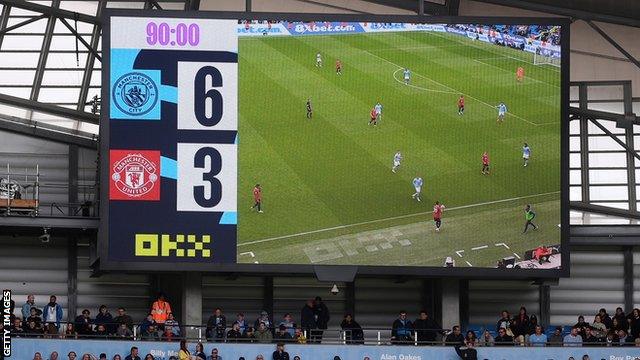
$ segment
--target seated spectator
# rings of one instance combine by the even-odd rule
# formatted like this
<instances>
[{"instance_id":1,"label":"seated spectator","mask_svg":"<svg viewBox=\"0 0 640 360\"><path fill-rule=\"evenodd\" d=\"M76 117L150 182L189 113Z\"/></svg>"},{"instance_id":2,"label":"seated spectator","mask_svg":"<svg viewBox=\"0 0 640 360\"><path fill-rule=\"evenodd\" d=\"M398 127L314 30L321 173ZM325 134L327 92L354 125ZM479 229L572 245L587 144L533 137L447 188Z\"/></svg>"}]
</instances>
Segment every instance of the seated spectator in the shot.
<instances>
[{"instance_id":1,"label":"seated spectator","mask_svg":"<svg viewBox=\"0 0 640 360\"><path fill-rule=\"evenodd\" d=\"M612 322L611 318L604 308L601 308L598 313L597 315L599 315L601 319L601 322L605 325L606 329L607 329L611 328Z\"/></svg>"},{"instance_id":2,"label":"seated spectator","mask_svg":"<svg viewBox=\"0 0 640 360\"><path fill-rule=\"evenodd\" d=\"M160 340L157 330L156 325L149 325L142 334L141 338L142 340L151 341L156 341Z\"/></svg>"},{"instance_id":3,"label":"seated spectator","mask_svg":"<svg viewBox=\"0 0 640 360\"><path fill-rule=\"evenodd\" d=\"M74 351L70 351L67 356L69 360L74 360L77 358L77 354Z\"/></svg>"},{"instance_id":4,"label":"seated spectator","mask_svg":"<svg viewBox=\"0 0 640 360\"><path fill-rule=\"evenodd\" d=\"M284 325L291 338L293 338L295 331L296 325L290 313L286 313L283 318L279 325L280 326Z\"/></svg>"},{"instance_id":5,"label":"seated spectator","mask_svg":"<svg viewBox=\"0 0 640 360\"><path fill-rule=\"evenodd\" d=\"M10 328L11 335L15 337L19 337L24 336L24 330L23 328L21 319L18 317L16 317L13 322L12 326Z\"/></svg>"},{"instance_id":6,"label":"seated spectator","mask_svg":"<svg viewBox=\"0 0 640 360\"><path fill-rule=\"evenodd\" d=\"M457 355L462 359L475 360L477 360L477 352L474 348L475 344L472 342L463 347L459 345L455 346L455 350Z\"/></svg>"},{"instance_id":7,"label":"seated spectator","mask_svg":"<svg viewBox=\"0 0 640 360\"><path fill-rule=\"evenodd\" d=\"M130 354L125 357L125 360L141 360L141 359L138 354L139 352L138 348L134 346L130 348Z\"/></svg>"},{"instance_id":8,"label":"seated spectator","mask_svg":"<svg viewBox=\"0 0 640 360\"><path fill-rule=\"evenodd\" d=\"M236 322L234 322L231 329L227 332L227 341L232 342L236 342L244 336L240 330L240 325Z\"/></svg>"},{"instance_id":9,"label":"seated spectator","mask_svg":"<svg viewBox=\"0 0 640 360\"><path fill-rule=\"evenodd\" d=\"M578 327L573 326L571 330L570 334L566 335L563 340L563 346L568 347L572 347L581 346L582 344L582 338L579 334L578 331L579 331Z\"/></svg>"},{"instance_id":10,"label":"seated spectator","mask_svg":"<svg viewBox=\"0 0 640 360\"><path fill-rule=\"evenodd\" d=\"M557 326L555 329L553 334L548 339L550 344L554 346L557 346L563 343L562 328L563 327Z\"/></svg>"},{"instance_id":11,"label":"seated spectator","mask_svg":"<svg viewBox=\"0 0 640 360\"><path fill-rule=\"evenodd\" d=\"M479 345L482 346L486 347L489 346L494 346L494 339L489 330L485 330L482 336L479 340Z\"/></svg>"},{"instance_id":12,"label":"seated spectator","mask_svg":"<svg viewBox=\"0 0 640 360\"><path fill-rule=\"evenodd\" d=\"M117 354L113 356L112 360L122 360L121 356L118 354Z\"/></svg>"},{"instance_id":13,"label":"seated spectator","mask_svg":"<svg viewBox=\"0 0 640 360\"><path fill-rule=\"evenodd\" d=\"M244 341L249 342L251 343L255 341L255 333L254 328L250 326L251 327L247 327L243 337Z\"/></svg>"},{"instance_id":14,"label":"seated spectator","mask_svg":"<svg viewBox=\"0 0 640 360\"><path fill-rule=\"evenodd\" d=\"M42 326L42 318L40 317L41 311L34 307L30 309L30 315L26 318L26 322L34 321L37 327L41 328Z\"/></svg>"},{"instance_id":15,"label":"seated spectator","mask_svg":"<svg viewBox=\"0 0 640 360\"><path fill-rule=\"evenodd\" d=\"M306 344L307 342L307 338L301 328L296 328L295 331L294 340L299 344Z\"/></svg>"},{"instance_id":16,"label":"seated spectator","mask_svg":"<svg viewBox=\"0 0 640 360\"><path fill-rule=\"evenodd\" d=\"M175 320L173 313L169 313L167 317L167 319L164 324L166 329L167 326L171 327L172 332L174 336L179 337L180 335L180 329L179 324L177 320Z\"/></svg>"},{"instance_id":17,"label":"seated spectator","mask_svg":"<svg viewBox=\"0 0 640 360\"><path fill-rule=\"evenodd\" d=\"M40 352L35 352L34 355L33 360L43 360Z\"/></svg>"},{"instance_id":18,"label":"seated spectator","mask_svg":"<svg viewBox=\"0 0 640 360\"><path fill-rule=\"evenodd\" d=\"M180 341L180 349L178 353L178 359L181 360L192 360L193 358L190 352L187 347L186 340L185 341L184 339Z\"/></svg>"},{"instance_id":19,"label":"seated spectator","mask_svg":"<svg viewBox=\"0 0 640 360\"><path fill-rule=\"evenodd\" d=\"M346 314L340 326L344 333L344 337L347 344L358 343L363 343L364 338L363 333L361 326L357 323L351 314Z\"/></svg>"},{"instance_id":20,"label":"seated spectator","mask_svg":"<svg viewBox=\"0 0 640 360\"><path fill-rule=\"evenodd\" d=\"M537 347L541 347L546 346L547 342L547 336L543 333L543 329L540 325L536 325L534 332L534 334L529 335L528 340L528 345L530 346Z\"/></svg>"},{"instance_id":21,"label":"seated spectator","mask_svg":"<svg viewBox=\"0 0 640 360\"><path fill-rule=\"evenodd\" d=\"M29 317L30 315L31 317L31 308L36 308L37 310L37 306L35 303L35 296L33 295L28 295L25 304L22 306L21 311L22 317L26 322Z\"/></svg>"},{"instance_id":22,"label":"seated spectator","mask_svg":"<svg viewBox=\"0 0 640 360\"><path fill-rule=\"evenodd\" d=\"M63 338L73 339L77 339L77 335L78 335L75 329L75 327L73 323L67 323L64 328L60 337Z\"/></svg>"},{"instance_id":23,"label":"seated spectator","mask_svg":"<svg viewBox=\"0 0 640 360\"><path fill-rule=\"evenodd\" d=\"M531 315L529 319L529 323L527 331L525 335L525 337L527 337L535 333L535 329L539 324L538 325L538 320L536 315Z\"/></svg>"},{"instance_id":24,"label":"seated spectator","mask_svg":"<svg viewBox=\"0 0 640 360\"><path fill-rule=\"evenodd\" d=\"M54 351L50 354L49 359L50 360L58 360L59 358L58 352Z\"/></svg>"},{"instance_id":25,"label":"seated spectator","mask_svg":"<svg viewBox=\"0 0 640 360\"><path fill-rule=\"evenodd\" d=\"M144 360L155 360L155 359L149 352L146 356L145 354Z\"/></svg>"},{"instance_id":26,"label":"seated spectator","mask_svg":"<svg viewBox=\"0 0 640 360\"><path fill-rule=\"evenodd\" d=\"M106 353L101 353L99 356L98 360L107 360L107 358Z\"/></svg>"},{"instance_id":27,"label":"seated spectator","mask_svg":"<svg viewBox=\"0 0 640 360\"><path fill-rule=\"evenodd\" d=\"M579 314L577 323L573 326L579 328L579 334L584 337L587 334L584 332L584 328L588 326L589 328L590 326L590 324L586 322L585 323L584 316L580 315Z\"/></svg>"},{"instance_id":28,"label":"seated spectator","mask_svg":"<svg viewBox=\"0 0 640 360\"><path fill-rule=\"evenodd\" d=\"M99 324L96 328L94 335L99 338L104 338L109 337L107 336L111 334L107 331L105 324Z\"/></svg>"},{"instance_id":29,"label":"seated spectator","mask_svg":"<svg viewBox=\"0 0 640 360\"><path fill-rule=\"evenodd\" d=\"M410 320L407 319L407 312L403 310L399 312L399 317L393 322L392 327L392 334L391 339L392 343L402 343L412 341L412 335L413 325Z\"/></svg>"},{"instance_id":30,"label":"seated spectator","mask_svg":"<svg viewBox=\"0 0 640 360\"><path fill-rule=\"evenodd\" d=\"M81 358L81 360L97 360L96 357L91 354L87 353L85 353Z\"/></svg>"},{"instance_id":31,"label":"seated spectator","mask_svg":"<svg viewBox=\"0 0 640 360\"><path fill-rule=\"evenodd\" d=\"M131 338L133 335L132 331L129 328L125 322L121 322L123 323L120 323L116 333L117 336L123 338Z\"/></svg>"},{"instance_id":32,"label":"seated spectator","mask_svg":"<svg viewBox=\"0 0 640 360\"><path fill-rule=\"evenodd\" d=\"M289 354L285 351L284 347L284 343L278 343L276 349L273 353L272 358L274 360L288 360L290 359Z\"/></svg>"},{"instance_id":33,"label":"seated spectator","mask_svg":"<svg viewBox=\"0 0 640 360\"><path fill-rule=\"evenodd\" d=\"M468 346L470 342L473 346L477 345L477 336L475 332L471 330L468 330L465 337L464 342L467 346Z\"/></svg>"},{"instance_id":34,"label":"seated spectator","mask_svg":"<svg viewBox=\"0 0 640 360\"><path fill-rule=\"evenodd\" d=\"M34 337L39 337L44 334L44 332L42 328L37 326L35 322L32 320L27 323L27 327L23 330L25 330L25 336Z\"/></svg>"},{"instance_id":35,"label":"seated spectator","mask_svg":"<svg viewBox=\"0 0 640 360\"><path fill-rule=\"evenodd\" d=\"M156 301L152 305L150 313L155 323L159 324L162 326L168 318L168 314L172 312L170 304L166 299L164 294L160 293Z\"/></svg>"},{"instance_id":36,"label":"seated spectator","mask_svg":"<svg viewBox=\"0 0 640 360\"><path fill-rule=\"evenodd\" d=\"M509 312L507 310L503 310L501 313L501 318L497 321L496 330L497 332L500 328L509 329L511 325L511 320Z\"/></svg>"},{"instance_id":37,"label":"seated spectator","mask_svg":"<svg viewBox=\"0 0 640 360\"><path fill-rule=\"evenodd\" d=\"M640 338L636 338L634 341L635 348L636 347L640 347Z\"/></svg>"},{"instance_id":38,"label":"seated spectator","mask_svg":"<svg viewBox=\"0 0 640 360\"><path fill-rule=\"evenodd\" d=\"M207 339L212 340L220 340L224 338L226 326L226 318L223 314L221 308L216 308L213 313L209 318L207 322L206 333Z\"/></svg>"},{"instance_id":39,"label":"seated spectator","mask_svg":"<svg viewBox=\"0 0 640 360\"><path fill-rule=\"evenodd\" d=\"M272 342L273 338L273 336L270 330L266 327L265 323L260 322L258 329L255 334L255 339L260 343L268 343Z\"/></svg>"},{"instance_id":40,"label":"seated spectator","mask_svg":"<svg viewBox=\"0 0 640 360\"><path fill-rule=\"evenodd\" d=\"M507 334L507 329L505 328L500 328L498 331L498 335L496 336L494 340L495 346L510 346L514 344L514 340L513 337Z\"/></svg>"},{"instance_id":41,"label":"seated spectator","mask_svg":"<svg viewBox=\"0 0 640 360\"><path fill-rule=\"evenodd\" d=\"M596 315L595 315L593 324L591 326L592 329L596 329L597 331L597 336L602 338L606 337L607 331L607 326L602 322L602 318L600 314Z\"/></svg>"},{"instance_id":42,"label":"seated spectator","mask_svg":"<svg viewBox=\"0 0 640 360\"><path fill-rule=\"evenodd\" d=\"M102 324L105 328L109 334L113 334L116 332L117 328L114 323L114 320L111 314L110 314L106 305L102 305L99 307L99 311L95 318L94 323L98 326Z\"/></svg>"},{"instance_id":43,"label":"seated spectator","mask_svg":"<svg viewBox=\"0 0 640 360\"><path fill-rule=\"evenodd\" d=\"M222 360L222 356L219 356L219 352L217 348L213 348L211 352L211 355L205 360Z\"/></svg>"},{"instance_id":44,"label":"seated spectator","mask_svg":"<svg viewBox=\"0 0 640 360\"><path fill-rule=\"evenodd\" d=\"M625 330L620 330L617 332L619 339L619 346L631 346L634 340L633 338L628 336Z\"/></svg>"},{"instance_id":45,"label":"seated spectator","mask_svg":"<svg viewBox=\"0 0 640 360\"><path fill-rule=\"evenodd\" d=\"M274 330L273 322L270 317L267 311L266 310L262 310L259 317L258 318L255 322L254 324L254 328L259 328L259 323L264 323L267 329L268 329L273 333L275 329Z\"/></svg>"},{"instance_id":46,"label":"seated spectator","mask_svg":"<svg viewBox=\"0 0 640 360\"><path fill-rule=\"evenodd\" d=\"M169 342L173 341L174 336L175 336L173 331L172 326L166 325L166 323L165 322L164 332L163 330L162 336L162 340L165 341Z\"/></svg>"},{"instance_id":47,"label":"seated spectator","mask_svg":"<svg viewBox=\"0 0 640 360\"><path fill-rule=\"evenodd\" d=\"M452 332L446 336L445 341L445 345L449 345L453 346L460 345L464 345L464 338L462 334L461 333L460 327L456 325L457 326L453 326Z\"/></svg>"},{"instance_id":48,"label":"seated spectator","mask_svg":"<svg viewBox=\"0 0 640 360\"><path fill-rule=\"evenodd\" d=\"M617 345L619 342L619 337L617 333L615 331L611 330L607 333L606 339L604 340L607 344L609 346Z\"/></svg>"},{"instance_id":49,"label":"seated spectator","mask_svg":"<svg viewBox=\"0 0 640 360\"><path fill-rule=\"evenodd\" d=\"M586 327L586 333L587 333L583 339L583 344L586 346L597 346L604 345L605 341L605 339L597 336L597 330L590 327Z\"/></svg>"},{"instance_id":50,"label":"seated spectator","mask_svg":"<svg viewBox=\"0 0 640 360\"><path fill-rule=\"evenodd\" d=\"M92 330L92 326L93 322L90 316L90 312L88 309L84 309L81 315L77 316L75 320L75 327L78 335L87 336L92 335L93 331Z\"/></svg>"},{"instance_id":51,"label":"seated spectator","mask_svg":"<svg viewBox=\"0 0 640 360\"><path fill-rule=\"evenodd\" d=\"M148 314L144 321L141 322L139 328L141 334L144 334L149 326L153 326L157 325L154 319L152 314Z\"/></svg>"},{"instance_id":52,"label":"seated spectator","mask_svg":"<svg viewBox=\"0 0 640 360\"><path fill-rule=\"evenodd\" d=\"M425 310L420 310L419 318L415 320L414 324L414 328L417 336L417 341L421 344L426 344L431 345L435 344L437 338L437 334L441 331L441 327L434 319L430 318Z\"/></svg>"},{"instance_id":53,"label":"seated spectator","mask_svg":"<svg viewBox=\"0 0 640 360\"><path fill-rule=\"evenodd\" d=\"M128 315L126 313L126 309L122 307L121 307L117 309L118 315L113 320L118 326L123 323L126 325L129 330L133 330L133 322L132 318Z\"/></svg>"},{"instance_id":54,"label":"seated spectator","mask_svg":"<svg viewBox=\"0 0 640 360\"><path fill-rule=\"evenodd\" d=\"M204 348L202 343L200 342L199 341L196 345L194 354L192 355L195 359L196 360L207 360L207 357L205 353L204 352Z\"/></svg>"},{"instance_id":55,"label":"seated spectator","mask_svg":"<svg viewBox=\"0 0 640 360\"><path fill-rule=\"evenodd\" d=\"M245 317L243 313L237 313L235 322L233 323L237 323L239 325L239 329L242 334L244 335L248 327Z\"/></svg>"},{"instance_id":56,"label":"seated spectator","mask_svg":"<svg viewBox=\"0 0 640 360\"><path fill-rule=\"evenodd\" d=\"M279 325L278 331L276 333L274 337L274 339L279 341L286 342L293 340L287 329L285 325Z\"/></svg>"}]
</instances>

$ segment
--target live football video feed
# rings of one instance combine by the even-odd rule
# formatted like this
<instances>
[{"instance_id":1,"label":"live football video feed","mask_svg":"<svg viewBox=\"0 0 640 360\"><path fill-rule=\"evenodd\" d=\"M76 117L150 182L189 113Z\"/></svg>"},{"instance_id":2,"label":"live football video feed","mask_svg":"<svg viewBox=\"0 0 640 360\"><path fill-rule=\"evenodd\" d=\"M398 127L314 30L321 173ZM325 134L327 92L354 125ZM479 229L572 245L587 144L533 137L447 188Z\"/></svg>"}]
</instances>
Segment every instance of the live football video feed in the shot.
<instances>
[{"instance_id":1,"label":"live football video feed","mask_svg":"<svg viewBox=\"0 0 640 360\"><path fill-rule=\"evenodd\" d=\"M558 269L562 268L561 185L561 44L562 27L553 25L449 24L199 19L112 17L110 25L110 56L108 244L108 261L283 265L335 265L526 269Z\"/></svg>"}]
</instances>

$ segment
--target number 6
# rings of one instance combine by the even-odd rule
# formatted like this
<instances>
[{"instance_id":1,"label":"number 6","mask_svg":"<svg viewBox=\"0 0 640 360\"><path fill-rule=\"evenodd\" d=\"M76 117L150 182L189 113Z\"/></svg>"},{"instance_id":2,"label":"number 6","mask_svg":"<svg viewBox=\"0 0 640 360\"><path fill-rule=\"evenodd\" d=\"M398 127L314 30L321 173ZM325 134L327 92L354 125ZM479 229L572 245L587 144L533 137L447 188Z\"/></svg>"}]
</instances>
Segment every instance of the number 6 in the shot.
<instances>
[{"instance_id":1,"label":"number 6","mask_svg":"<svg viewBox=\"0 0 640 360\"><path fill-rule=\"evenodd\" d=\"M216 68L212 66L204 66L196 74L194 81L194 114L199 123L205 126L215 126L222 119L223 109L223 99L221 93L214 89L206 90L206 80L208 76L211 76L212 82L212 87L221 87L223 84L221 72ZM207 117L206 110L206 105L207 99L211 99L211 115Z\"/></svg>"}]
</instances>

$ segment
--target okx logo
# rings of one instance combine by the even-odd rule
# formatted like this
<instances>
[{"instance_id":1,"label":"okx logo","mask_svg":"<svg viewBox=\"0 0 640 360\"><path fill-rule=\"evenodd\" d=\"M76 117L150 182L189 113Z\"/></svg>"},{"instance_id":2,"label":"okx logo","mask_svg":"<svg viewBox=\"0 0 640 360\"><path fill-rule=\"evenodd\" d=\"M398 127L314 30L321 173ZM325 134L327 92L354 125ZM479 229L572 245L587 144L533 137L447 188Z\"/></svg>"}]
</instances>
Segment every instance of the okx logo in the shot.
<instances>
[{"instance_id":1,"label":"okx logo","mask_svg":"<svg viewBox=\"0 0 640 360\"><path fill-rule=\"evenodd\" d=\"M160 151L148 150L110 150L110 200L131 200L154 201L160 200Z\"/></svg>"}]
</instances>

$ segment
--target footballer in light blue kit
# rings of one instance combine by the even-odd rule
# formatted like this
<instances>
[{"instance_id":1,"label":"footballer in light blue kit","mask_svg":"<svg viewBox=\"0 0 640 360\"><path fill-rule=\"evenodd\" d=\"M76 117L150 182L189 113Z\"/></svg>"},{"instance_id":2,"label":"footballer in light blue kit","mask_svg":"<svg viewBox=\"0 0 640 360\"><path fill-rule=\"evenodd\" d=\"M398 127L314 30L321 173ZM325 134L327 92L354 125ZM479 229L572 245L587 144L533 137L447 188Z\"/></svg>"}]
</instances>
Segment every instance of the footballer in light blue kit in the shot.
<instances>
[{"instance_id":1,"label":"footballer in light blue kit","mask_svg":"<svg viewBox=\"0 0 640 360\"><path fill-rule=\"evenodd\" d=\"M376 114L376 120L381 120L382 114L382 109L383 107L381 103L379 102L377 102L375 106L374 106Z\"/></svg>"},{"instance_id":2,"label":"footballer in light blue kit","mask_svg":"<svg viewBox=\"0 0 640 360\"><path fill-rule=\"evenodd\" d=\"M408 85L410 81L411 73L409 69L405 68L403 73L404 75L404 81L405 85Z\"/></svg>"},{"instance_id":3,"label":"footballer in light blue kit","mask_svg":"<svg viewBox=\"0 0 640 360\"><path fill-rule=\"evenodd\" d=\"M528 144L526 143L524 143L524 145L522 149L524 164L525 167L528 166L528 162L530 158L531 152L531 150Z\"/></svg>"},{"instance_id":4,"label":"footballer in light blue kit","mask_svg":"<svg viewBox=\"0 0 640 360\"><path fill-rule=\"evenodd\" d=\"M421 189L423 185L423 179L417 175L413 180L412 182L415 189L415 193L411 197L415 199L419 202L421 201Z\"/></svg>"},{"instance_id":5,"label":"footballer in light blue kit","mask_svg":"<svg viewBox=\"0 0 640 360\"><path fill-rule=\"evenodd\" d=\"M320 53L318 52L316 55L316 67L322 67L322 57Z\"/></svg>"},{"instance_id":6,"label":"footballer in light blue kit","mask_svg":"<svg viewBox=\"0 0 640 360\"><path fill-rule=\"evenodd\" d=\"M400 166L403 157L399 149L395 154L393 159L393 163L392 172L396 173L397 168Z\"/></svg>"},{"instance_id":7,"label":"footballer in light blue kit","mask_svg":"<svg viewBox=\"0 0 640 360\"><path fill-rule=\"evenodd\" d=\"M507 112L507 108L505 104L501 102L496 108L498 109L498 116L497 121L499 122L503 122L504 120L504 118Z\"/></svg>"}]
</instances>

